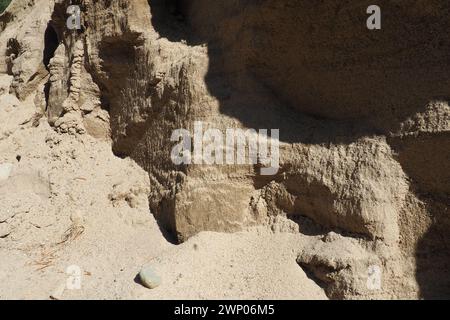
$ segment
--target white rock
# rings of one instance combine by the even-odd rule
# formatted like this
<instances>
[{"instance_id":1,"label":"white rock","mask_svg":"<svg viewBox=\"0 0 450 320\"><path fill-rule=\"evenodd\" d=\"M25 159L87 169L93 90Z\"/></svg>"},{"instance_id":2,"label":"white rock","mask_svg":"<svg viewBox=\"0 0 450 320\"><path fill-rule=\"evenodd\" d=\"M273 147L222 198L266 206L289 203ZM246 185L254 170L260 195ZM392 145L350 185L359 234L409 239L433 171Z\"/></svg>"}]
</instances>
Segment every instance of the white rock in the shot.
<instances>
[{"instance_id":1,"label":"white rock","mask_svg":"<svg viewBox=\"0 0 450 320\"><path fill-rule=\"evenodd\" d=\"M160 285L161 283L161 278L156 274L152 268L148 266L144 266L141 270L139 274L140 279L142 284L146 287L150 289L154 289Z\"/></svg>"},{"instance_id":2,"label":"white rock","mask_svg":"<svg viewBox=\"0 0 450 320\"><path fill-rule=\"evenodd\" d=\"M0 182L3 181L7 180L9 178L13 168L13 164L9 163L3 163L5 164L0 164Z\"/></svg>"}]
</instances>

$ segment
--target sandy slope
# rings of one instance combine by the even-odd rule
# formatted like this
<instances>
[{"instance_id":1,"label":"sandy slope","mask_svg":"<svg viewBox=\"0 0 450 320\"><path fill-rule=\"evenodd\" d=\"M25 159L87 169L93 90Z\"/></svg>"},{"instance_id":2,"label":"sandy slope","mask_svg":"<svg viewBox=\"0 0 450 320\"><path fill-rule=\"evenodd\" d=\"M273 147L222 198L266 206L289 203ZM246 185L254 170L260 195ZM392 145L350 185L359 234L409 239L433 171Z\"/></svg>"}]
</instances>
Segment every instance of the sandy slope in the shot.
<instances>
[{"instance_id":1,"label":"sandy slope","mask_svg":"<svg viewBox=\"0 0 450 320\"><path fill-rule=\"evenodd\" d=\"M302 269L296 264L297 248L301 246L303 240L300 235L288 234L277 234L261 229L236 234L202 233L180 246L172 248L161 256L149 262L159 274L163 275L165 280L162 286L152 291L138 290L138 297L146 299L163 299L167 297L181 299L185 298L198 299L326 299L324 292L312 280L308 279Z\"/></svg>"},{"instance_id":2,"label":"sandy slope","mask_svg":"<svg viewBox=\"0 0 450 320\"><path fill-rule=\"evenodd\" d=\"M202 233L177 247L165 239L149 210L147 198L149 183L147 174L131 160L117 158L112 154L109 142L96 140L88 136L59 135L50 128L45 118L38 120L32 101L19 102L12 96L3 94L0 98L0 165L4 169L8 166L13 168L0 183L0 299L48 299L52 296L58 299L189 299L204 298L227 299L326 299L323 290L307 277L294 260L305 238L301 235L275 233L259 228L236 234ZM162 278L162 285L154 290L146 289L134 280L142 266L150 264ZM66 284L70 276L65 270L74 264L82 270L80 290L68 290Z\"/></svg>"}]
</instances>

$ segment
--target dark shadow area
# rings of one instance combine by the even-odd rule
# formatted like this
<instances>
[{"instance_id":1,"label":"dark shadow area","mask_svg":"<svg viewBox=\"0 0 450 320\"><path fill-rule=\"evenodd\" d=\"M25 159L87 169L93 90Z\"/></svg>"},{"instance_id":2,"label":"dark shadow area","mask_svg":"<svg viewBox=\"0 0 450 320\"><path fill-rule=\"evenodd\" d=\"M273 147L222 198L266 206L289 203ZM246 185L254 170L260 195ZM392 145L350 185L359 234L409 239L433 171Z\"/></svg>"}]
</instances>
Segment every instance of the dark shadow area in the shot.
<instances>
[{"instance_id":1,"label":"dark shadow area","mask_svg":"<svg viewBox=\"0 0 450 320\"><path fill-rule=\"evenodd\" d=\"M165 223L160 219L162 218L157 218L159 219L156 219L158 226L159 229L161 233L165 239L167 241L171 244L176 245L180 244L180 242L176 235L176 232L177 231L168 229L168 226L170 226L170 224ZM150 212L154 212L156 211L152 211Z\"/></svg>"},{"instance_id":2,"label":"dark shadow area","mask_svg":"<svg viewBox=\"0 0 450 320\"><path fill-rule=\"evenodd\" d=\"M99 55L103 62L101 73L95 74L96 70L93 70L96 82L102 93L101 100L102 104L102 108L108 111L110 115L110 120L113 142L113 150L116 155L122 157L129 156L145 132L146 122L147 119L141 117L137 120L135 107L132 103L132 99L141 92L146 90L146 86L142 84L139 88L143 75L146 71L144 62L137 59L137 53L142 47L142 39L140 39L138 33L130 33L117 37L105 38L99 45ZM126 92L122 88L135 88L133 92L130 91ZM142 105L147 106L148 102L143 101ZM121 119L125 114L127 121ZM141 110L146 110L143 106Z\"/></svg>"},{"instance_id":3,"label":"dark shadow area","mask_svg":"<svg viewBox=\"0 0 450 320\"><path fill-rule=\"evenodd\" d=\"M45 32L44 38L45 44L43 55L43 62L47 70L49 70L49 64L51 59L54 55L57 48L59 44L58 36L55 30L51 24L49 23Z\"/></svg>"},{"instance_id":4,"label":"dark shadow area","mask_svg":"<svg viewBox=\"0 0 450 320\"><path fill-rule=\"evenodd\" d=\"M366 26L368 0L356 3L352 1L325 1L313 7L308 1L273 0L243 1L198 0L174 1L149 1L152 12L152 23L161 36L173 41L187 40L189 44L208 43L210 67L205 80L212 95L221 100L221 113L234 117L250 128L282 128L281 139L287 142L323 143L330 142L342 143L365 135L384 134L397 130L402 121L421 110L435 97L449 94L450 76L443 67L450 64L450 41L446 34L449 27L450 6L437 1L413 6L407 2L396 4L386 0L379 3L383 10L382 30L369 31ZM182 32L178 32L180 26L175 16L182 16Z\"/></svg>"},{"instance_id":5,"label":"dark shadow area","mask_svg":"<svg viewBox=\"0 0 450 320\"><path fill-rule=\"evenodd\" d=\"M170 40L170 41L175 42L187 41L191 44L200 44L200 42L194 40L192 33L188 32L188 27L185 15L187 2L189 1L183 0L148 0L152 15L152 24L156 30L160 31L162 35Z\"/></svg>"},{"instance_id":6,"label":"dark shadow area","mask_svg":"<svg viewBox=\"0 0 450 320\"><path fill-rule=\"evenodd\" d=\"M286 217L298 225L301 233L308 236L317 236L326 234L331 231L319 224L315 222L311 219L305 216L301 215L289 215Z\"/></svg>"},{"instance_id":7,"label":"dark shadow area","mask_svg":"<svg viewBox=\"0 0 450 320\"><path fill-rule=\"evenodd\" d=\"M48 109L50 95L50 92L51 84L49 80L46 84L45 82L44 89L45 106L46 110L45 110L47 113Z\"/></svg>"},{"instance_id":8,"label":"dark shadow area","mask_svg":"<svg viewBox=\"0 0 450 320\"><path fill-rule=\"evenodd\" d=\"M45 44L43 54L43 63L47 71L50 71L49 67L50 61L53 58L57 48L58 48L59 42L58 36L53 26L49 23L45 32L44 37L44 42ZM44 86L44 94L46 110L47 111L49 103L50 95L51 83L49 79Z\"/></svg>"},{"instance_id":9,"label":"dark shadow area","mask_svg":"<svg viewBox=\"0 0 450 320\"><path fill-rule=\"evenodd\" d=\"M449 300L450 298L450 214L449 210L450 206L450 201L448 197L445 199L436 199L429 196L423 196L422 199L427 205L427 210L431 213L433 222L430 228L422 237L418 243L416 251L416 276L420 289L420 296L424 299L442 299Z\"/></svg>"},{"instance_id":10,"label":"dark shadow area","mask_svg":"<svg viewBox=\"0 0 450 320\"><path fill-rule=\"evenodd\" d=\"M420 193L429 193L436 197L441 198L448 197L450 190L450 133L447 131L439 132L418 132L417 134L400 137L391 137L388 141L395 152L398 160L406 174L411 177ZM449 100L444 102L448 104Z\"/></svg>"},{"instance_id":11,"label":"dark shadow area","mask_svg":"<svg viewBox=\"0 0 450 320\"><path fill-rule=\"evenodd\" d=\"M141 279L139 273L134 277L133 282L134 280L134 284L135 283L144 287L145 287L144 284L143 284Z\"/></svg>"}]
</instances>

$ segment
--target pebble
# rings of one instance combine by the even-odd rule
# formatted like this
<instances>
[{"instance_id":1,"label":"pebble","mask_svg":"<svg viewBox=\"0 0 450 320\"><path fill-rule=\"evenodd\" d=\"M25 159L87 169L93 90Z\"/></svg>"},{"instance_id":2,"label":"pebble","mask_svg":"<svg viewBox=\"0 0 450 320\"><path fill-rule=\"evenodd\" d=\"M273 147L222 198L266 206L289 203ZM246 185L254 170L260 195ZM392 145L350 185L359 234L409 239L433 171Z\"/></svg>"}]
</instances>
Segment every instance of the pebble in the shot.
<instances>
[{"instance_id":1,"label":"pebble","mask_svg":"<svg viewBox=\"0 0 450 320\"><path fill-rule=\"evenodd\" d=\"M0 182L3 181L7 180L9 178L13 168L13 164L9 163L3 163L5 164L0 164Z\"/></svg>"},{"instance_id":2,"label":"pebble","mask_svg":"<svg viewBox=\"0 0 450 320\"><path fill-rule=\"evenodd\" d=\"M152 268L148 266L144 266L141 270L139 274L139 278L140 278L142 284L146 287L150 289L154 289L158 287L161 283L161 278L156 274Z\"/></svg>"}]
</instances>

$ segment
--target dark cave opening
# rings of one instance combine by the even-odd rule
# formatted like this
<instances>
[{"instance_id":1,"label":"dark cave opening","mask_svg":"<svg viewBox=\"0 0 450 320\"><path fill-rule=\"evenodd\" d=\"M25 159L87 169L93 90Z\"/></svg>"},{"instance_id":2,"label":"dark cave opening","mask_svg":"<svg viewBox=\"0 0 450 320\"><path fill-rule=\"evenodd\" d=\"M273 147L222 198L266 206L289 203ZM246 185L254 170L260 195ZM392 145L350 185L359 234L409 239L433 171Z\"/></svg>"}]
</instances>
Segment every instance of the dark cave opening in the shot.
<instances>
[{"instance_id":1,"label":"dark cave opening","mask_svg":"<svg viewBox=\"0 0 450 320\"><path fill-rule=\"evenodd\" d=\"M178 20L182 20L184 19L184 15L183 13L185 10L186 1L178 0L149 0L149 4L152 9L155 9L158 14L165 13L166 17L170 16L174 17Z\"/></svg>"},{"instance_id":2,"label":"dark cave opening","mask_svg":"<svg viewBox=\"0 0 450 320\"><path fill-rule=\"evenodd\" d=\"M48 24L47 28L45 32L44 39L45 45L43 55L43 62L48 71L49 69L49 64L51 59L52 59L59 44L58 36L55 30L51 24Z\"/></svg>"},{"instance_id":3,"label":"dark cave opening","mask_svg":"<svg viewBox=\"0 0 450 320\"><path fill-rule=\"evenodd\" d=\"M192 34L188 32L188 26L186 13L190 2L185 0L148 0L152 18L152 23L155 27L163 36L168 38L170 41L177 42L184 40L192 43Z\"/></svg>"},{"instance_id":4,"label":"dark cave opening","mask_svg":"<svg viewBox=\"0 0 450 320\"><path fill-rule=\"evenodd\" d=\"M53 26L49 23L47 26L44 36L44 45L45 43L43 54L43 63L48 72L49 68L50 61L54 56L56 50L59 44L58 36ZM49 101L50 89L50 80L44 85L44 93L46 109L47 109Z\"/></svg>"}]
</instances>

